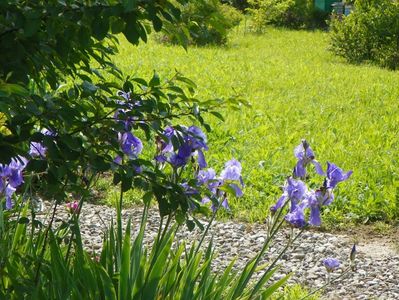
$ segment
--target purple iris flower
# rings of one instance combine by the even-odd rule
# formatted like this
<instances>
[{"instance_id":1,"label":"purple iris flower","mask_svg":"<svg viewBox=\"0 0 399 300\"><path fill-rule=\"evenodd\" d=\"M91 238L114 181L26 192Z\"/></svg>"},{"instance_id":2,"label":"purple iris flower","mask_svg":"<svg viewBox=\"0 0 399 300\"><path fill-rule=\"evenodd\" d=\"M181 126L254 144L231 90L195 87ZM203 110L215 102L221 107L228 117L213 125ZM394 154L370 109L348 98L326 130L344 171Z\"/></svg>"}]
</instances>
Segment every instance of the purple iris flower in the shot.
<instances>
[{"instance_id":1,"label":"purple iris flower","mask_svg":"<svg viewBox=\"0 0 399 300\"><path fill-rule=\"evenodd\" d=\"M30 145L29 155L34 158L40 157L38 158L44 158L46 157L47 149L42 143L38 142L31 142ZM56 133L48 129L44 128L40 131L43 135L54 137L57 135Z\"/></svg>"},{"instance_id":2,"label":"purple iris flower","mask_svg":"<svg viewBox=\"0 0 399 300\"><path fill-rule=\"evenodd\" d=\"M242 181L241 173L242 171L242 167L240 162L234 159L231 160L225 163L225 167L222 171L221 173L221 177L224 181L225 180Z\"/></svg>"},{"instance_id":3,"label":"purple iris flower","mask_svg":"<svg viewBox=\"0 0 399 300\"><path fill-rule=\"evenodd\" d=\"M206 164L205 156L202 150L208 150L207 141L206 136L200 128L195 126L190 126L187 130L185 138L184 138L186 142L187 143L191 146L192 150L197 152L198 160L198 164L201 170L202 169L206 167L207 167L207 162Z\"/></svg>"},{"instance_id":4,"label":"purple iris flower","mask_svg":"<svg viewBox=\"0 0 399 300\"><path fill-rule=\"evenodd\" d=\"M283 190L283 194L278 200L276 204L270 208L271 212L275 212L283 206L288 199L292 201L291 202L290 212L293 212L296 208L298 203L305 197L307 190L305 183L300 180L296 180L292 178L288 178L285 185Z\"/></svg>"},{"instance_id":5,"label":"purple iris flower","mask_svg":"<svg viewBox=\"0 0 399 300\"><path fill-rule=\"evenodd\" d=\"M180 167L185 165L186 163L187 165L188 160L191 156L192 152L191 146L185 143L186 144L181 145L177 153L172 154L172 155L170 158L170 163L175 167Z\"/></svg>"},{"instance_id":6,"label":"purple iris flower","mask_svg":"<svg viewBox=\"0 0 399 300\"><path fill-rule=\"evenodd\" d=\"M17 187L21 185L24 181L22 171L27 166L28 160L22 156L18 156L11 159L10 164L6 165L0 164L0 194L4 194L6 199L6 209L11 209L13 204L11 199L13 194L15 193Z\"/></svg>"},{"instance_id":7,"label":"purple iris flower","mask_svg":"<svg viewBox=\"0 0 399 300\"><path fill-rule=\"evenodd\" d=\"M324 185L326 189L331 189L335 188L338 183L346 180L350 177L353 172L354 171L349 171L346 173L340 168L335 165L335 164L328 162L327 163L327 177L325 181Z\"/></svg>"},{"instance_id":8,"label":"purple iris flower","mask_svg":"<svg viewBox=\"0 0 399 300\"><path fill-rule=\"evenodd\" d=\"M315 160L315 156L313 151L309 145L306 140L302 140L301 144L296 147L294 151L294 154L298 160L298 161L293 171L293 173L294 177L301 178L305 178L306 176L306 166L310 163L311 163L315 166L316 172L320 175L325 175L325 174L320 164L320 163Z\"/></svg>"},{"instance_id":9,"label":"purple iris flower","mask_svg":"<svg viewBox=\"0 0 399 300\"><path fill-rule=\"evenodd\" d=\"M43 144L39 142L31 142L30 145L29 155L34 158L38 157L43 158L45 158L46 157L47 147L43 146Z\"/></svg>"},{"instance_id":10,"label":"purple iris flower","mask_svg":"<svg viewBox=\"0 0 399 300\"><path fill-rule=\"evenodd\" d=\"M223 181L239 181L242 188L244 185L241 174L242 170L242 168L241 163L235 159L231 159L230 161L226 162L225 167L222 171L220 176ZM235 191L235 195L236 197L240 197L244 194L238 184L234 183L230 183L229 186Z\"/></svg>"},{"instance_id":11,"label":"purple iris flower","mask_svg":"<svg viewBox=\"0 0 399 300\"><path fill-rule=\"evenodd\" d=\"M141 152L143 148L143 145L140 139L135 136L130 132L126 132L122 133L118 133L118 140L120 144L121 148L124 153L130 157L136 158Z\"/></svg>"},{"instance_id":12,"label":"purple iris flower","mask_svg":"<svg viewBox=\"0 0 399 300\"><path fill-rule=\"evenodd\" d=\"M190 126L187 130L187 135L184 139L190 143L193 150L199 150L201 149L208 150L207 141L206 135L203 132L199 127L195 126Z\"/></svg>"},{"instance_id":13,"label":"purple iris flower","mask_svg":"<svg viewBox=\"0 0 399 300\"><path fill-rule=\"evenodd\" d=\"M301 228L305 226L306 226L307 223L306 222L303 208L301 206L297 206L296 209L289 213L285 216L285 220L289 223L294 227L297 228Z\"/></svg>"},{"instance_id":14,"label":"purple iris flower","mask_svg":"<svg viewBox=\"0 0 399 300\"><path fill-rule=\"evenodd\" d=\"M10 174L9 173L8 181L9 185L10 185L15 188L22 184L24 182L22 174L22 172L26 166L28 162L28 160L21 156L16 157L18 158L12 158L10 164L8 165Z\"/></svg>"},{"instance_id":15,"label":"purple iris flower","mask_svg":"<svg viewBox=\"0 0 399 300\"><path fill-rule=\"evenodd\" d=\"M339 268L340 264L340 261L338 259L332 258L327 258L323 260L323 264L326 268L328 273L329 272L330 273Z\"/></svg>"},{"instance_id":16,"label":"purple iris flower","mask_svg":"<svg viewBox=\"0 0 399 300\"><path fill-rule=\"evenodd\" d=\"M198 183L202 185L210 183L208 182L216 178L216 173L214 169L210 168L206 170L200 170L198 173L197 177Z\"/></svg>"}]
</instances>

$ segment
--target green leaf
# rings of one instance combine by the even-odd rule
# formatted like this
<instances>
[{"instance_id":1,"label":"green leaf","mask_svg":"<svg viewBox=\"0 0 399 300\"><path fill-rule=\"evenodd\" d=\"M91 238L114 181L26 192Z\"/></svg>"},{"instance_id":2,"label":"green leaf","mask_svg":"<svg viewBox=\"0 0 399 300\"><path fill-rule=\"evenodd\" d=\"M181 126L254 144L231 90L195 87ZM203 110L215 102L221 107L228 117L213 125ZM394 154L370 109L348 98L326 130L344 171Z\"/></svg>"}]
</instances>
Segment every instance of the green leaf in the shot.
<instances>
[{"instance_id":1,"label":"green leaf","mask_svg":"<svg viewBox=\"0 0 399 300\"><path fill-rule=\"evenodd\" d=\"M222 121L226 121L225 120L221 113L214 111L209 112L212 114Z\"/></svg>"},{"instance_id":2,"label":"green leaf","mask_svg":"<svg viewBox=\"0 0 399 300\"><path fill-rule=\"evenodd\" d=\"M125 12L130 12L134 10L135 9L136 9L137 4L137 0L123 0L123 7Z\"/></svg>"},{"instance_id":3,"label":"green leaf","mask_svg":"<svg viewBox=\"0 0 399 300\"><path fill-rule=\"evenodd\" d=\"M29 96L30 93L29 92L24 86L17 84L12 84L0 82L0 96L6 96L14 94L16 95L23 96Z\"/></svg>"},{"instance_id":4,"label":"green leaf","mask_svg":"<svg viewBox=\"0 0 399 300\"><path fill-rule=\"evenodd\" d=\"M123 33L127 40L131 43L137 45L139 41L140 35L138 29L138 23L137 23L135 14L129 14L125 19L126 25L124 30Z\"/></svg>"},{"instance_id":5,"label":"green leaf","mask_svg":"<svg viewBox=\"0 0 399 300\"><path fill-rule=\"evenodd\" d=\"M267 288L261 295L261 299L269 299L272 294L279 288L285 284L287 280L291 277L292 274L289 274L287 275L272 285Z\"/></svg>"},{"instance_id":6,"label":"green leaf","mask_svg":"<svg viewBox=\"0 0 399 300\"><path fill-rule=\"evenodd\" d=\"M122 32L125 28L126 25L124 20L118 17L113 17L111 20L111 32L114 34L118 34Z\"/></svg>"},{"instance_id":7,"label":"green leaf","mask_svg":"<svg viewBox=\"0 0 399 300\"><path fill-rule=\"evenodd\" d=\"M92 83L88 81L84 80L86 81L83 81L82 86L83 90L87 93L90 94L94 94L98 89L98 87Z\"/></svg>"},{"instance_id":8,"label":"green leaf","mask_svg":"<svg viewBox=\"0 0 399 300\"><path fill-rule=\"evenodd\" d=\"M99 17L94 18L92 24L92 29L94 37L98 39L99 40L101 40L105 38L108 32L109 28L109 21L108 17L103 16L99 16Z\"/></svg>"},{"instance_id":9,"label":"green leaf","mask_svg":"<svg viewBox=\"0 0 399 300\"><path fill-rule=\"evenodd\" d=\"M163 25L162 21L159 17L155 15L152 19L152 23L155 30L157 32L161 31Z\"/></svg>"}]
</instances>

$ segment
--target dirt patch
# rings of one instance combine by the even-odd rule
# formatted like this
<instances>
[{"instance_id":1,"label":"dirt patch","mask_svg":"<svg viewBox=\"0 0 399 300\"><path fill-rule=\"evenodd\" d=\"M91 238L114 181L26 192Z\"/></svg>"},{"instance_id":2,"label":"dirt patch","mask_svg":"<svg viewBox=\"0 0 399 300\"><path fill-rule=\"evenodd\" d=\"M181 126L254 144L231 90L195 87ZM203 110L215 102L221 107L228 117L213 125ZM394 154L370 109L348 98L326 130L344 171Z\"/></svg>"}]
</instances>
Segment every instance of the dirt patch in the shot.
<instances>
[{"instance_id":1,"label":"dirt patch","mask_svg":"<svg viewBox=\"0 0 399 300\"><path fill-rule=\"evenodd\" d=\"M381 232L377 231L374 226L370 226L362 225L355 228L351 228L347 230L335 232L336 234L343 235L350 241L357 244L357 249L358 253L373 258L379 258L399 255L399 227L392 227Z\"/></svg>"}]
</instances>

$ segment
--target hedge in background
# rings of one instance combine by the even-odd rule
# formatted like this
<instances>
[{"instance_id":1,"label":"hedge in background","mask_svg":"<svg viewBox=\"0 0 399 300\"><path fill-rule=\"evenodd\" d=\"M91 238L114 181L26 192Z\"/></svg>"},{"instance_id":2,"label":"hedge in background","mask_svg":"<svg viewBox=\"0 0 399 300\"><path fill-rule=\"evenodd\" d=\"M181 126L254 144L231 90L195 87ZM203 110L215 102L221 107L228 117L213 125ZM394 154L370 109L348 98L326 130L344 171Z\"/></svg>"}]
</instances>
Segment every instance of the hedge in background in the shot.
<instances>
[{"instance_id":1,"label":"hedge in background","mask_svg":"<svg viewBox=\"0 0 399 300\"><path fill-rule=\"evenodd\" d=\"M342 20L336 19L332 22L331 28L332 32L331 39L332 51L353 63L359 63L367 61L373 62L383 67L386 67L394 70L399 68L399 1L395 0L360 0L355 2L355 11Z\"/></svg>"},{"instance_id":2,"label":"hedge in background","mask_svg":"<svg viewBox=\"0 0 399 300\"><path fill-rule=\"evenodd\" d=\"M227 4L223 4L218 0L189 0L188 2L180 6L181 14L181 21L183 24L183 28L187 28L188 30L185 35L189 37L188 44L200 45L214 44L221 45L226 43L229 30L238 25L243 17L242 13L237 9ZM162 36L162 42L182 43L175 38L177 37L185 36L181 34L176 34L175 30L181 30L179 25L178 29L175 25L170 26L166 26L165 34Z\"/></svg>"},{"instance_id":3,"label":"hedge in background","mask_svg":"<svg viewBox=\"0 0 399 300\"><path fill-rule=\"evenodd\" d=\"M248 3L252 6L247 10L252 14L253 20L253 26L255 31L262 31L266 25L273 25L297 29L302 28L308 29L326 27L326 22L327 14L315 8L313 0L249 0Z\"/></svg>"}]
</instances>

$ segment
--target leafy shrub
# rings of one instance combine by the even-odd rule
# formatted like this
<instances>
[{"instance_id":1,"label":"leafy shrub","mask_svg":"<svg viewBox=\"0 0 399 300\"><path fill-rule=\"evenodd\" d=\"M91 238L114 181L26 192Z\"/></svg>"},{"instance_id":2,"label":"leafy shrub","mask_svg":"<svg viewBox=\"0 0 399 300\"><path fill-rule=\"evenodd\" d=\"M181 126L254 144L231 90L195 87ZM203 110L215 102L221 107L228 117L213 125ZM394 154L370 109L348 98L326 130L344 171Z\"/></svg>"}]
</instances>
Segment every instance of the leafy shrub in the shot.
<instances>
[{"instance_id":1,"label":"leafy shrub","mask_svg":"<svg viewBox=\"0 0 399 300\"><path fill-rule=\"evenodd\" d=\"M252 15L254 30L259 32L263 30L265 26L269 25L282 26L292 28L315 28L324 27L327 14L315 8L313 0L250 0L248 1L251 6L248 10Z\"/></svg>"},{"instance_id":2,"label":"leafy shrub","mask_svg":"<svg viewBox=\"0 0 399 300\"><path fill-rule=\"evenodd\" d=\"M223 0L220 2L227 4L228 4L244 12L249 6L248 0Z\"/></svg>"},{"instance_id":3,"label":"leafy shrub","mask_svg":"<svg viewBox=\"0 0 399 300\"><path fill-rule=\"evenodd\" d=\"M181 6L182 16L181 14L182 23L188 30L187 34L189 37L188 43L198 45L216 44L221 45L227 43L227 36L230 29L238 25L243 17L240 11L229 5L225 4L221 4L219 0L190 0L188 3ZM166 34L161 37L162 41L175 43L180 42L176 38L176 34L173 33L180 28L166 26Z\"/></svg>"},{"instance_id":4,"label":"leafy shrub","mask_svg":"<svg viewBox=\"0 0 399 300\"><path fill-rule=\"evenodd\" d=\"M331 48L334 53L345 58L350 62L357 63L368 61L373 62L381 66L393 69L399 69L399 2L390 0L370 0L366 1L355 1L355 9L349 16L344 17L342 21L338 19L333 20L331 26Z\"/></svg>"}]
</instances>

